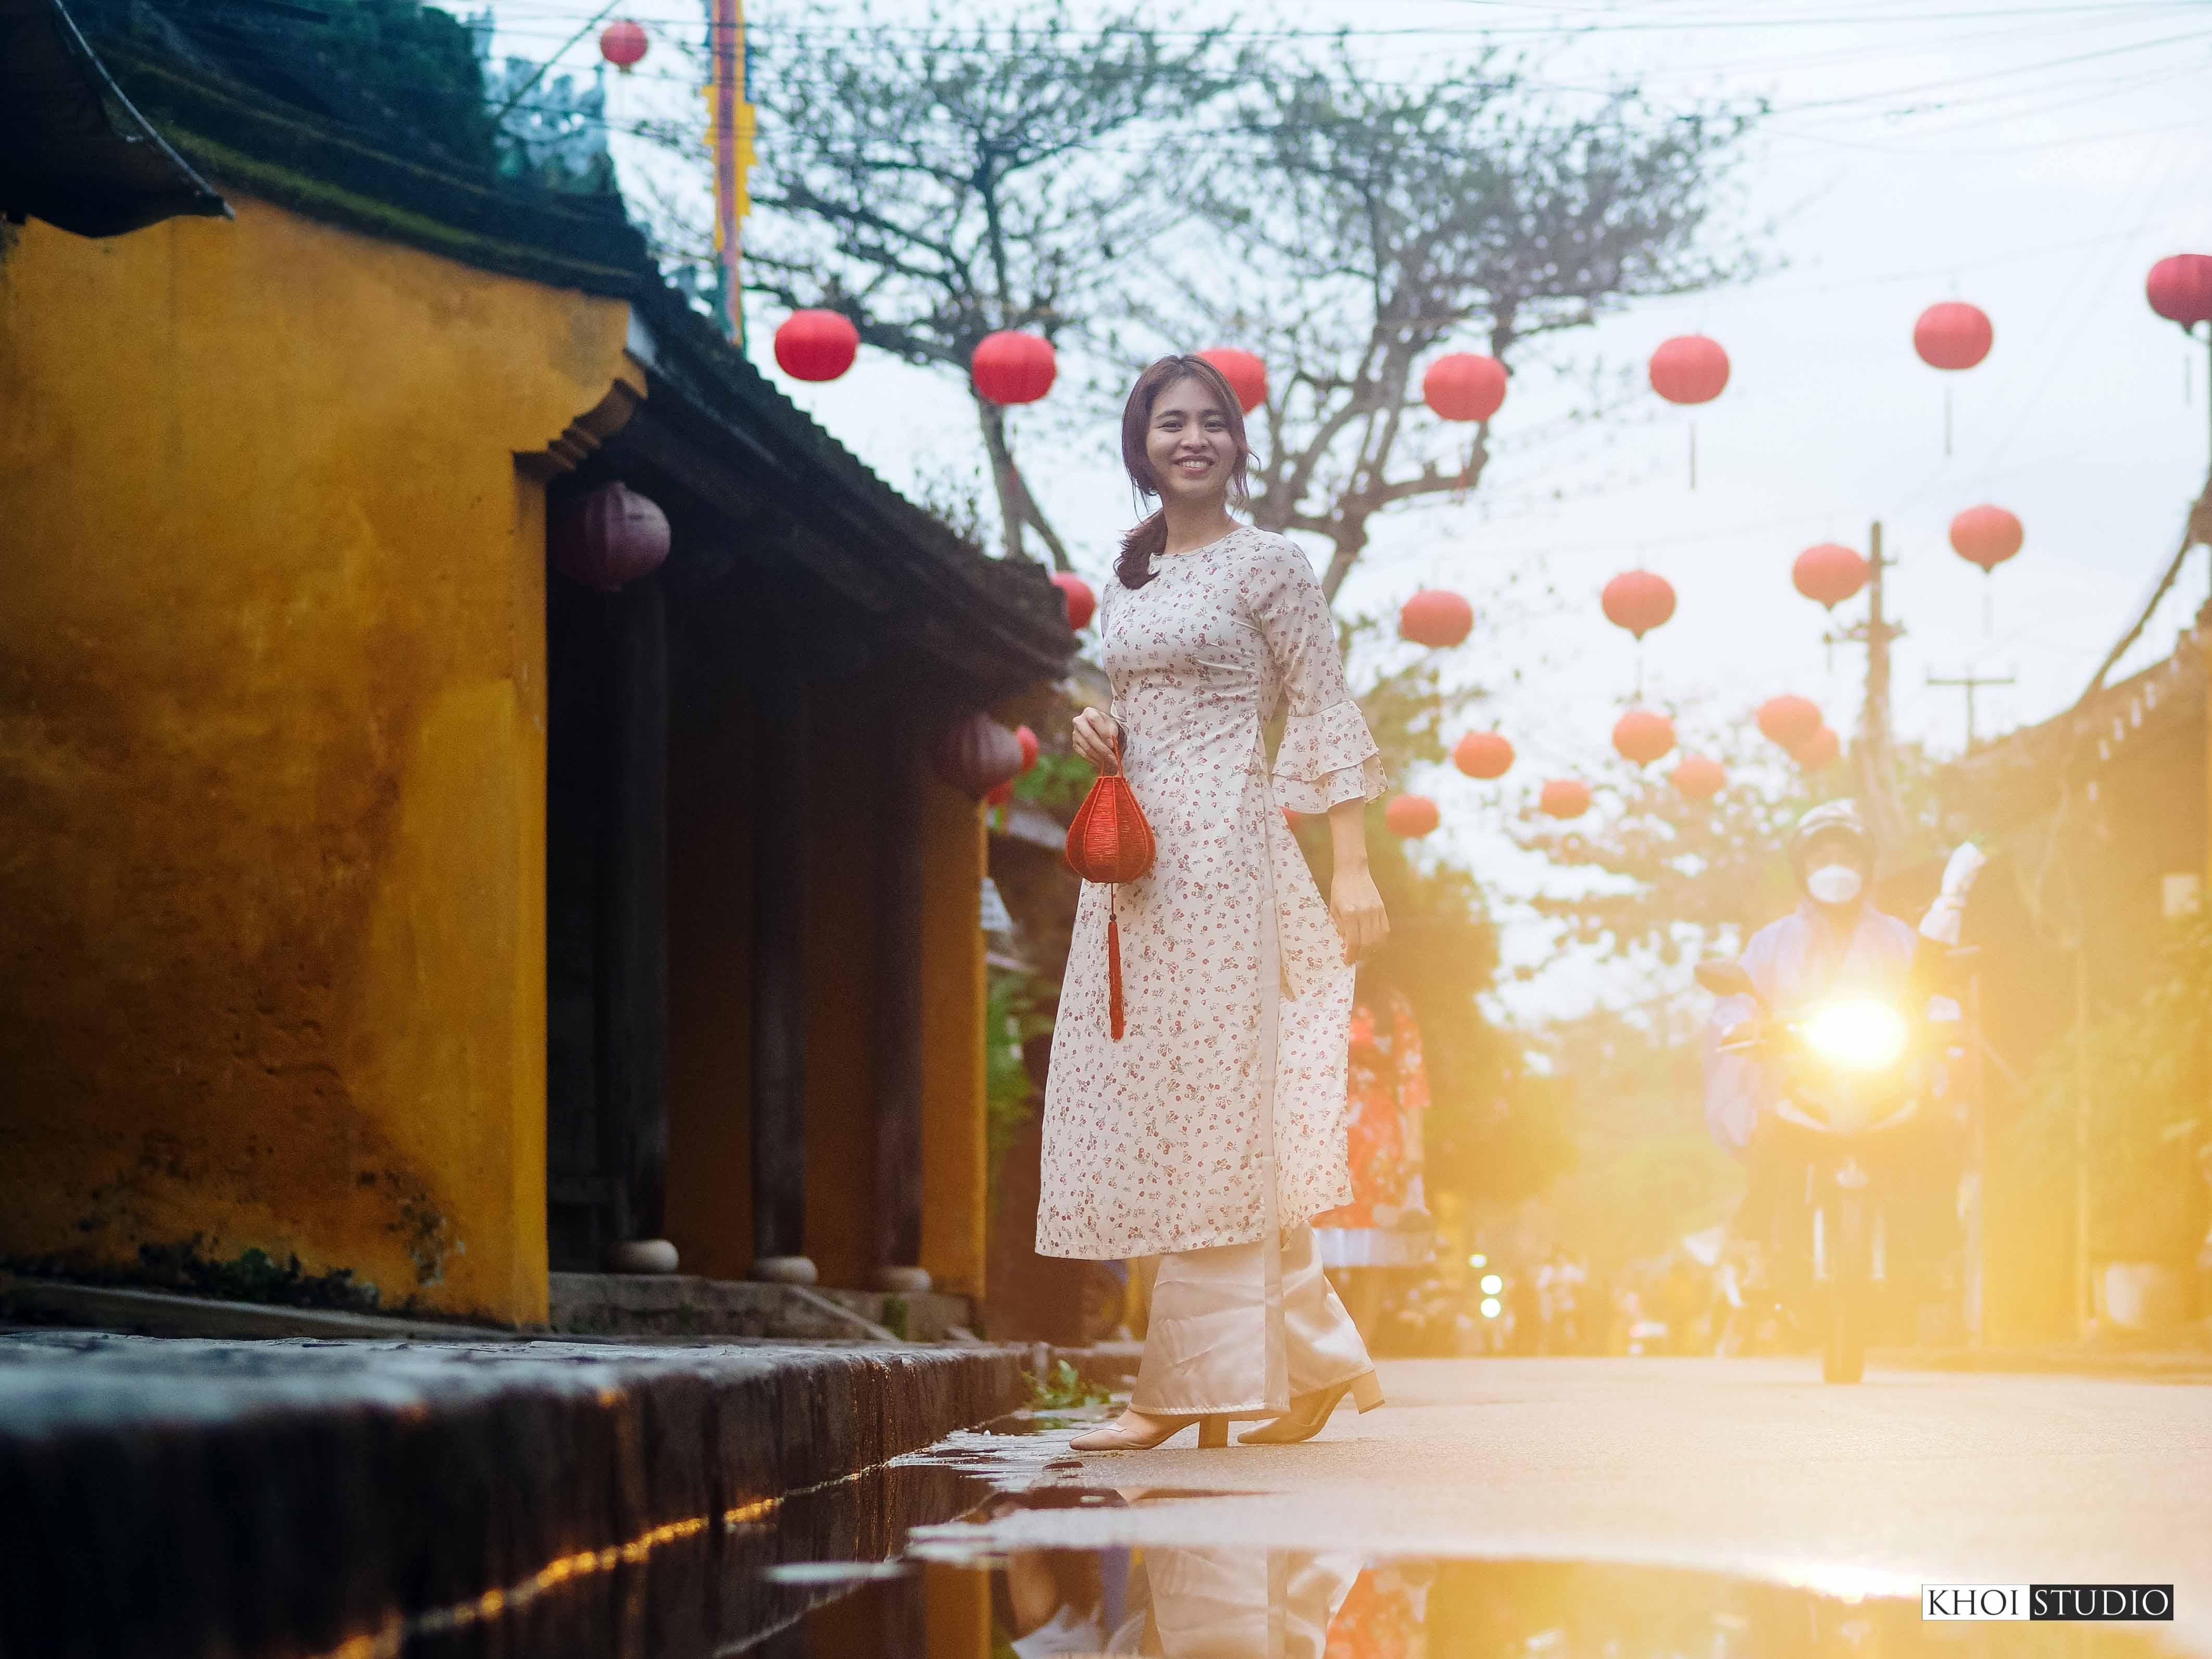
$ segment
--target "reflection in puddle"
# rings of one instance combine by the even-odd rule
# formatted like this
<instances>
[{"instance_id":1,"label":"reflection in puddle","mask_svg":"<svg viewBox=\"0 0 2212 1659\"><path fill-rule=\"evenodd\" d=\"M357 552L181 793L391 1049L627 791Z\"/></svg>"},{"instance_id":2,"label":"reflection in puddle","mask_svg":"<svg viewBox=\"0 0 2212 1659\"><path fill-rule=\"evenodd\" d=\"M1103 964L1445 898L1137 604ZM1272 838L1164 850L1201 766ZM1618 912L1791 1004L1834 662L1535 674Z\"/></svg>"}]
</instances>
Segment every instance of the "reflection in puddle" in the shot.
<instances>
[{"instance_id":1,"label":"reflection in puddle","mask_svg":"<svg viewBox=\"0 0 2212 1659\"><path fill-rule=\"evenodd\" d=\"M1032 1443L978 1433L853 1480L787 1497L757 1517L678 1535L641 1558L507 1603L499 1616L416 1631L404 1644L408 1655L528 1655L536 1659L704 1659L746 1652L775 1659L1044 1659L1045 1656L1127 1654L1181 1659L2142 1659L2163 1652L2142 1626L1922 1623L1910 1597L1840 1595L1712 1573L1589 1564L1363 1557L1360 1553L1189 1545L1073 1548L1012 1547L1008 1523L1040 1510L1150 1510L1222 1493L1132 1494L1034 1482L1063 1460Z\"/></svg>"}]
</instances>

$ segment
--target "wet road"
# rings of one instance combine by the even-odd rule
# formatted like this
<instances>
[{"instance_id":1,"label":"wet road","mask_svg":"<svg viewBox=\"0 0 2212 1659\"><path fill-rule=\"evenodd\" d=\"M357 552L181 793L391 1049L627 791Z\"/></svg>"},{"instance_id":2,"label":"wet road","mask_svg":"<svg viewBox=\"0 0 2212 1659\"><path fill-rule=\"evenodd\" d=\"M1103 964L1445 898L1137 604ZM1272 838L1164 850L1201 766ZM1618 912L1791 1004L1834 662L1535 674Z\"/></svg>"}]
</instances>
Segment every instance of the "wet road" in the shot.
<instances>
[{"instance_id":1,"label":"wet road","mask_svg":"<svg viewBox=\"0 0 2212 1659\"><path fill-rule=\"evenodd\" d=\"M2174 1583L2178 1637L2212 1654L2212 1386L1873 1370L1859 1387L1824 1387L1811 1360L1564 1360L1401 1361L1382 1367L1390 1406L1363 1418L1343 1407L1321 1438L1303 1447L1195 1450L1190 1434L1162 1451L1086 1458L1081 1469L1049 1468L1042 1480L1115 1488L1126 1501L1119 1508L1026 1509L991 1523L994 1546L1227 1542L1279 1549L1638 1562L1740 1572L1825 1589L1915 1595L1920 1583ZM1160 1503L1177 1488L1243 1495Z\"/></svg>"}]
</instances>

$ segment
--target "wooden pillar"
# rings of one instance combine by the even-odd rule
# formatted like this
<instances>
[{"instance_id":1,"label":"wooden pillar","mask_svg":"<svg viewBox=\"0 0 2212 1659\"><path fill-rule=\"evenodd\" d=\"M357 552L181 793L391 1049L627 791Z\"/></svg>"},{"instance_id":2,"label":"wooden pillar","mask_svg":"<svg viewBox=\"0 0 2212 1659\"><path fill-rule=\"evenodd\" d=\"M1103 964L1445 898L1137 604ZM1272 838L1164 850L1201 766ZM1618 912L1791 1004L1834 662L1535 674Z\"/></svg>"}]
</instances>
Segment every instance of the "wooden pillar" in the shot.
<instances>
[{"instance_id":1,"label":"wooden pillar","mask_svg":"<svg viewBox=\"0 0 2212 1659\"><path fill-rule=\"evenodd\" d=\"M667 940L667 761L668 680L665 603L658 579L648 577L633 581L609 601L611 641L608 805L599 887L601 958L596 1010L600 1162L613 1182L613 1227L606 1265L619 1272L673 1272L678 1262L674 1247L662 1237L667 1143L668 991Z\"/></svg>"},{"instance_id":2,"label":"wooden pillar","mask_svg":"<svg viewBox=\"0 0 2212 1659\"><path fill-rule=\"evenodd\" d=\"M904 719L893 726L877 830L880 917L878 999L875 1285L883 1291L916 1291L930 1289L931 1277L921 1267L924 1029L923 1000L926 848L921 816L922 732L917 722Z\"/></svg>"},{"instance_id":3,"label":"wooden pillar","mask_svg":"<svg viewBox=\"0 0 2212 1659\"><path fill-rule=\"evenodd\" d=\"M807 864L807 756L805 690L787 641L771 638L765 642L753 867L754 914L750 1127L755 1279L811 1285L817 1274L805 1250L805 940Z\"/></svg>"}]
</instances>

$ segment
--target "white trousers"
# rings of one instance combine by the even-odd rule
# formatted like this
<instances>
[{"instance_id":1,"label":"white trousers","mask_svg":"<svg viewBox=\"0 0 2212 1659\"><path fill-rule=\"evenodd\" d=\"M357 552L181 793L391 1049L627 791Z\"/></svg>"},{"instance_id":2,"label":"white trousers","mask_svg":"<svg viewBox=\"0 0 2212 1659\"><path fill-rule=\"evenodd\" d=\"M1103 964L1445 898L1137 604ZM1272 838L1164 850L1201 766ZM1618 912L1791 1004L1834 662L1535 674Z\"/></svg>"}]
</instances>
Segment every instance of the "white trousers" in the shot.
<instances>
[{"instance_id":1,"label":"white trousers","mask_svg":"<svg viewBox=\"0 0 2212 1659\"><path fill-rule=\"evenodd\" d=\"M1302 1224L1282 1231L1281 1238L1159 1255L1145 1349L1131 1398L1132 1407L1148 1415L1279 1414L1288 1410L1291 1397L1350 1381L1373 1368L1359 1333L1323 1272L1312 1227Z\"/></svg>"}]
</instances>

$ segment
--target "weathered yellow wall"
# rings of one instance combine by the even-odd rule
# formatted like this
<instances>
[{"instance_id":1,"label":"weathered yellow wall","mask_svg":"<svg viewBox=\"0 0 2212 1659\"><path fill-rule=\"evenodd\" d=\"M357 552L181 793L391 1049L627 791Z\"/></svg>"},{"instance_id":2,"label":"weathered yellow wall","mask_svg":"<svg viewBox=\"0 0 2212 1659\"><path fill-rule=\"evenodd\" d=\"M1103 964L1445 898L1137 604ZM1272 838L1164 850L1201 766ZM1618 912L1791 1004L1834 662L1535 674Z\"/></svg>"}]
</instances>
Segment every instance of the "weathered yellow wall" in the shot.
<instances>
[{"instance_id":1,"label":"weathered yellow wall","mask_svg":"<svg viewBox=\"0 0 2212 1659\"><path fill-rule=\"evenodd\" d=\"M0 1257L127 1268L149 1245L231 1261L250 1248L375 1283L384 1302L522 1320L544 1316L544 635L542 490L516 471L622 374L627 307L468 269L235 197L236 222L185 219L104 242L29 225L0 267L0 964L9 992L0 1002Z\"/></svg>"}]
</instances>

